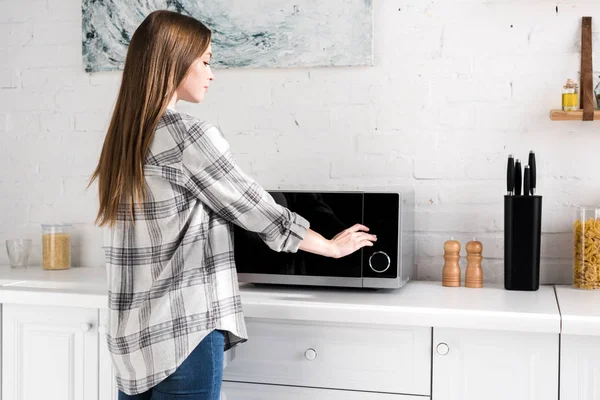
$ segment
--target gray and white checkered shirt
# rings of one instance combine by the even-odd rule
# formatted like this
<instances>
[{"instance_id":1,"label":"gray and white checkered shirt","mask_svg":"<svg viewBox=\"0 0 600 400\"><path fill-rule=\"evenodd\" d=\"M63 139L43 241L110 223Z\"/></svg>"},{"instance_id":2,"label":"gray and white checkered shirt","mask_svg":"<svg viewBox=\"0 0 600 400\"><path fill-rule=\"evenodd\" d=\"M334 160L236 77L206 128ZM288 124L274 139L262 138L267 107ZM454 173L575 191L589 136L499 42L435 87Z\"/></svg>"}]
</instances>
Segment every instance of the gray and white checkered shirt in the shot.
<instances>
[{"instance_id":1,"label":"gray and white checkered shirt","mask_svg":"<svg viewBox=\"0 0 600 400\"><path fill-rule=\"evenodd\" d=\"M144 165L144 173L150 195L145 203L134 207L134 225L128 222L128 208L123 206L119 213L116 226L105 230L105 248L109 289L108 345L116 372L118 389L129 395L145 392L172 374L202 339L214 329L225 330L225 350L248 340L242 309L233 252L233 224L257 233L273 251L296 252L310 224L303 217L277 204L267 192L243 172L235 163L227 141L217 127L172 109L167 109L158 125Z\"/></svg>"}]
</instances>

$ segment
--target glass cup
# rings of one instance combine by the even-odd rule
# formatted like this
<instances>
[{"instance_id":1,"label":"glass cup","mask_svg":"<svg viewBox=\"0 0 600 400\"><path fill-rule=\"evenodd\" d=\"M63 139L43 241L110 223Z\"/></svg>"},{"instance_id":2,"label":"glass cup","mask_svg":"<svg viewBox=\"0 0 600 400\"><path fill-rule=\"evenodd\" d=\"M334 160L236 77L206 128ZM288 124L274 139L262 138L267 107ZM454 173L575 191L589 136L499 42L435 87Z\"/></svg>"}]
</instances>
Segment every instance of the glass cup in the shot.
<instances>
[{"instance_id":1,"label":"glass cup","mask_svg":"<svg viewBox=\"0 0 600 400\"><path fill-rule=\"evenodd\" d=\"M26 268L28 265L29 258L31 250L32 241L29 239L16 239L12 240L6 240L6 246L11 268Z\"/></svg>"}]
</instances>

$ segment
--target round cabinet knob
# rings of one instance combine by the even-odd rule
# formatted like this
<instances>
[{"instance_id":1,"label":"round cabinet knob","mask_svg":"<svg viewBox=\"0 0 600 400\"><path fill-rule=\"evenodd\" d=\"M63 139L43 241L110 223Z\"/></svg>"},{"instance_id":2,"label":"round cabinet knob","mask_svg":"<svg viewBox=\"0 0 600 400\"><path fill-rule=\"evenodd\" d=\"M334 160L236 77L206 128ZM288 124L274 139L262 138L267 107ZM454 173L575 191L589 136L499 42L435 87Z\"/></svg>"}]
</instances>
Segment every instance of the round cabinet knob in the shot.
<instances>
[{"instance_id":1,"label":"round cabinet knob","mask_svg":"<svg viewBox=\"0 0 600 400\"><path fill-rule=\"evenodd\" d=\"M91 327L92 329L92 324L88 323L82 323L81 325L81 329L83 333L90 331Z\"/></svg>"},{"instance_id":2,"label":"round cabinet knob","mask_svg":"<svg viewBox=\"0 0 600 400\"><path fill-rule=\"evenodd\" d=\"M444 356L448 354L449 352L449 346L445 343L439 343L437 347L437 353L440 355Z\"/></svg>"},{"instance_id":3,"label":"round cabinet knob","mask_svg":"<svg viewBox=\"0 0 600 400\"><path fill-rule=\"evenodd\" d=\"M98 333L102 334L106 334L107 333L107 329L106 326L102 325L98 327Z\"/></svg>"},{"instance_id":4,"label":"round cabinet knob","mask_svg":"<svg viewBox=\"0 0 600 400\"><path fill-rule=\"evenodd\" d=\"M369 265L372 270L378 273L382 273L386 271L390 266L391 262L389 256L385 252L381 251L377 251L370 256L369 261Z\"/></svg>"},{"instance_id":5,"label":"round cabinet knob","mask_svg":"<svg viewBox=\"0 0 600 400\"><path fill-rule=\"evenodd\" d=\"M317 355L316 351L314 349L310 348L305 351L304 355L307 360L312 361L316 359Z\"/></svg>"}]
</instances>

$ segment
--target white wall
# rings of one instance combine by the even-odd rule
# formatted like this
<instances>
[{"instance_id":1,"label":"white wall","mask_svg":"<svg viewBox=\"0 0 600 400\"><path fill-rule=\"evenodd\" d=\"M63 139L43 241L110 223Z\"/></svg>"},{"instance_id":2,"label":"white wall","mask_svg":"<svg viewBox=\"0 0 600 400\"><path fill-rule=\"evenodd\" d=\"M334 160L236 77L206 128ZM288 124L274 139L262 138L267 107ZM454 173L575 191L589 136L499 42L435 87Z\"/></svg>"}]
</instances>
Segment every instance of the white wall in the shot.
<instances>
[{"instance_id":1,"label":"white wall","mask_svg":"<svg viewBox=\"0 0 600 400\"><path fill-rule=\"evenodd\" d=\"M180 109L219 124L229 138L240 164L266 188L302 188L363 189L375 185L407 185L415 188L418 202L416 222L419 278L428 279L441 278L443 242L453 236L464 243L475 236L484 243L484 280L503 282L503 202L506 155L513 153L524 161L532 148L538 155L539 193L544 195L542 281L547 283L571 281L571 224L575 205L600 203L599 176L600 122L551 122L548 110L560 107L560 89L566 78L578 79L581 16L600 16L599 1L561 1L556 12L556 3L543 0L514 1L448 0L375 0L375 66L367 68L329 68L258 70L218 70L206 102L199 105L181 105ZM31 262L40 264L40 223L55 221L75 223L74 262L82 266L103 265L102 231L92 225L96 210L95 189L85 192L85 185L99 154L105 129L120 81L120 73L85 74L81 61L81 4L79 0L6 0L0 1L0 192L0 241L15 237L33 237L35 246ZM594 21L594 49L599 49L600 18ZM5 250L1 250L0 264L8 264Z\"/></svg>"}]
</instances>

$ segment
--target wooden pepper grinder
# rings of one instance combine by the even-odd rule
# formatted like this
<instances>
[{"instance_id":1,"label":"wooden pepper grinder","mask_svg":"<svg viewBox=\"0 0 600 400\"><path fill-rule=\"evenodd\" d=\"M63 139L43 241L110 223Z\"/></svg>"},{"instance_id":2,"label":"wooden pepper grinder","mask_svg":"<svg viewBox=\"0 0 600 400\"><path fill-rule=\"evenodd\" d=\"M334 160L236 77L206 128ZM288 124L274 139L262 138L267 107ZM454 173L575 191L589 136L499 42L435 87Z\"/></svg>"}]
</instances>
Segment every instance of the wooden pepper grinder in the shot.
<instances>
[{"instance_id":1,"label":"wooden pepper grinder","mask_svg":"<svg viewBox=\"0 0 600 400\"><path fill-rule=\"evenodd\" d=\"M482 263L482 244L478 241L474 240L467 243L466 247L467 255L467 264L465 276L465 286L472 288L483 288L483 275L481 263Z\"/></svg>"},{"instance_id":2,"label":"wooden pepper grinder","mask_svg":"<svg viewBox=\"0 0 600 400\"><path fill-rule=\"evenodd\" d=\"M459 264L460 252L461 247L459 242L454 240L449 240L444 243L444 257L445 261L442 273L442 285L448 287L459 287L461 283L461 273Z\"/></svg>"}]
</instances>

